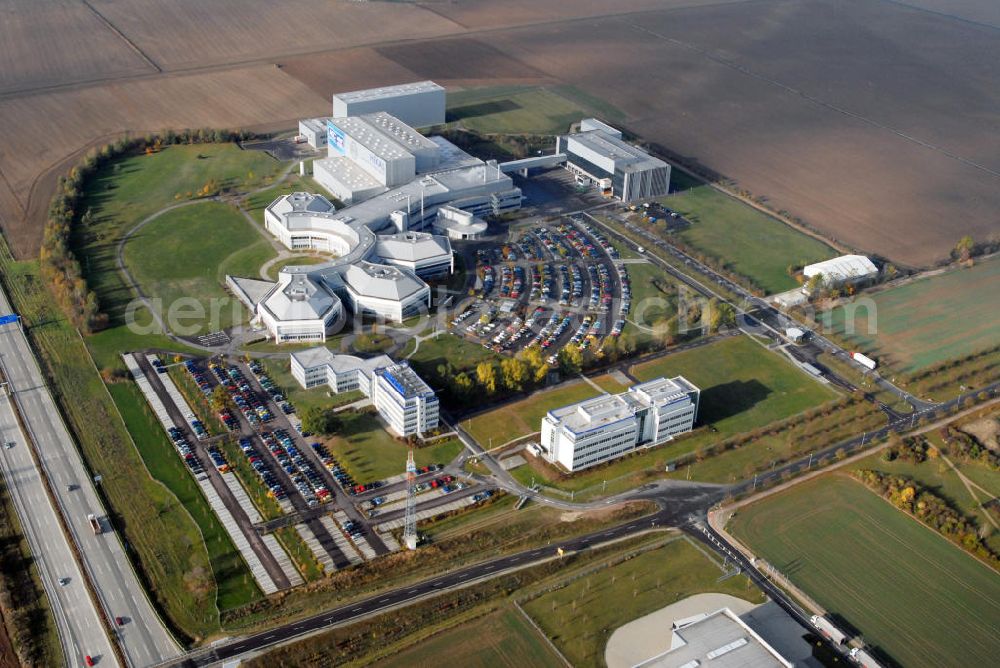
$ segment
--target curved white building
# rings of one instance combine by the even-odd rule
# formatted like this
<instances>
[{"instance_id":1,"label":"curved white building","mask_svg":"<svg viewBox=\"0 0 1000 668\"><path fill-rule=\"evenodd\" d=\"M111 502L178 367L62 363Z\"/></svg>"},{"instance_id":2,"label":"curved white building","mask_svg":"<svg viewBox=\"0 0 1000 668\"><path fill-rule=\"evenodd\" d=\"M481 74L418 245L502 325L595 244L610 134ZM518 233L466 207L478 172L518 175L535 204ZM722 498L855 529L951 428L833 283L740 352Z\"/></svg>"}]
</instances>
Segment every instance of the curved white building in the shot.
<instances>
[{"instance_id":1,"label":"curved white building","mask_svg":"<svg viewBox=\"0 0 1000 668\"><path fill-rule=\"evenodd\" d=\"M330 158L313 163L316 180L349 205L339 210L326 196L298 191L275 199L264 211L265 229L292 251L320 251L337 257L322 265L284 267L276 284L227 276L227 285L254 313L254 321L265 327L276 342L322 340L340 320L346 305L356 314L369 315L398 322L431 308L431 291L423 279L448 275L454 270L450 238L473 238L485 231L486 224L475 216L502 213L520 208L521 192L495 162L476 159L441 137L426 138L387 112L328 119ZM419 231L435 226L447 233L439 236ZM443 227L435 221L448 221Z\"/></svg>"}]
</instances>

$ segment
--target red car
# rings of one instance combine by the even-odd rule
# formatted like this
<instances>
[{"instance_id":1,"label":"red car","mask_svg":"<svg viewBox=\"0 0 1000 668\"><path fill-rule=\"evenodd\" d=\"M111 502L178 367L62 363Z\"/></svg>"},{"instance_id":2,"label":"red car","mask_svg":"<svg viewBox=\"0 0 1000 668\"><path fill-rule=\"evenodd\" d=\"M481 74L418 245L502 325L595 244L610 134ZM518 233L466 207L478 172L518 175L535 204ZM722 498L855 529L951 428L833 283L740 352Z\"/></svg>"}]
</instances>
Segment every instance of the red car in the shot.
<instances>
[{"instance_id":1,"label":"red car","mask_svg":"<svg viewBox=\"0 0 1000 668\"><path fill-rule=\"evenodd\" d=\"M96 664L90 655L87 655L83 658L85 658L85 662L88 667L92 667Z\"/></svg>"},{"instance_id":2,"label":"red car","mask_svg":"<svg viewBox=\"0 0 1000 668\"><path fill-rule=\"evenodd\" d=\"M123 617L117 616L119 617L115 617L115 621L116 625L120 627L125 625L125 621Z\"/></svg>"}]
</instances>

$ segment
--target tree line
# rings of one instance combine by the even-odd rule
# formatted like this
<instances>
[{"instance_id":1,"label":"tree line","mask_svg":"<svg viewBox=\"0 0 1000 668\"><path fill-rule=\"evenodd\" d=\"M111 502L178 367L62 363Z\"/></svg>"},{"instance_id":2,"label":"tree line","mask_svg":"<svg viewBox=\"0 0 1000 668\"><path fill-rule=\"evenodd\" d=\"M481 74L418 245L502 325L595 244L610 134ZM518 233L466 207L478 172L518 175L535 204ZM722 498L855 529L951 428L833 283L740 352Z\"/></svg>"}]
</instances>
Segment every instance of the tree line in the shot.
<instances>
[{"instance_id":1,"label":"tree line","mask_svg":"<svg viewBox=\"0 0 1000 668\"><path fill-rule=\"evenodd\" d=\"M101 311L97 295L88 285L72 246L73 225L77 223L89 226L93 221L93 214L89 208L81 212L89 179L103 166L113 160L135 152L147 152L165 145L178 144L216 143L246 140L253 134L242 130L189 129L178 132L168 130L161 134L138 137L125 137L91 150L64 176L59 178L57 190L50 202L40 253L40 273L49 284L57 303L75 327L88 334L108 326L108 315Z\"/></svg>"},{"instance_id":2,"label":"tree line","mask_svg":"<svg viewBox=\"0 0 1000 668\"><path fill-rule=\"evenodd\" d=\"M942 498L912 479L904 476L892 475L869 469L860 469L853 472L854 477L884 498L897 508L915 517L947 538L988 563L995 568L1000 567L1000 557L985 544L975 525L953 508Z\"/></svg>"}]
</instances>

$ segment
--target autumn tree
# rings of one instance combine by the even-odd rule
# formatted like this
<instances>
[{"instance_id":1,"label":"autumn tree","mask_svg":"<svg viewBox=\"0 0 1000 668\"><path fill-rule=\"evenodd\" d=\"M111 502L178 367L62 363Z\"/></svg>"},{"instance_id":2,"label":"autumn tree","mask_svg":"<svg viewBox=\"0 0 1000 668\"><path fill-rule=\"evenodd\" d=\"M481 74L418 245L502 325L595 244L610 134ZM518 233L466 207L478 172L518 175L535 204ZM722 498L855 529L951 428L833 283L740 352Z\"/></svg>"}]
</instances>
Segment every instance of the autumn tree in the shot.
<instances>
[{"instance_id":1,"label":"autumn tree","mask_svg":"<svg viewBox=\"0 0 1000 668\"><path fill-rule=\"evenodd\" d=\"M226 408L230 408L232 404L232 400L226 389L221 385L217 385L212 391L210 399L210 405L213 411L219 412Z\"/></svg>"},{"instance_id":2,"label":"autumn tree","mask_svg":"<svg viewBox=\"0 0 1000 668\"><path fill-rule=\"evenodd\" d=\"M498 387L498 382L496 366L490 361L485 361L478 364L476 368L476 377L479 384L485 389L488 394L495 394Z\"/></svg>"},{"instance_id":3,"label":"autumn tree","mask_svg":"<svg viewBox=\"0 0 1000 668\"><path fill-rule=\"evenodd\" d=\"M529 376L529 370L526 363L516 358L504 358L501 362L501 373L504 386L515 391L519 391L523 389Z\"/></svg>"},{"instance_id":4,"label":"autumn tree","mask_svg":"<svg viewBox=\"0 0 1000 668\"><path fill-rule=\"evenodd\" d=\"M569 343L559 352L558 357L559 366L562 372L569 375L580 373L583 367L584 358L582 349L576 344Z\"/></svg>"},{"instance_id":5,"label":"autumn tree","mask_svg":"<svg viewBox=\"0 0 1000 668\"><path fill-rule=\"evenodd\" d=\"M966 235L962 237L956 245L955 252L960 262L968 262L971 258L975 245L971 236Z\"/></svg>"}]
</instances>

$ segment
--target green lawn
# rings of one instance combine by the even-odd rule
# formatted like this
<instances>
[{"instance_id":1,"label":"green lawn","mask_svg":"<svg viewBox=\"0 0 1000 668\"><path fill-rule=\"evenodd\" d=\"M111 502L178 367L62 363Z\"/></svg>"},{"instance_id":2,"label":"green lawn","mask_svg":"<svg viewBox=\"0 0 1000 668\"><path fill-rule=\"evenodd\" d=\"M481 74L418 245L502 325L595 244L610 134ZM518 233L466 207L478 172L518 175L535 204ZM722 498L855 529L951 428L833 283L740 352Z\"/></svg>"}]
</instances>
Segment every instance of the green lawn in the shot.
<instances>
[{"instance_id":1,"label":"green lawn","mask_svg":"<svg viewBox=\"0 0 1000 668\"><path fill-rule=\"evenodd\" d=\"M286 180L279 184L266 188L247 196L242 200L242 205L256 222L263 226L264 222L264 209L280 196L299 191L322 194L339 207L339 202L334 198L310 176L300 176L296 171L288 176Z\"/></svg>"},{"instance_id":2,"label":"green lawn","mask_svg":"<svg viewBox=\"0 0 1000 668\"><path fill-rule=\"evenodd\" d=\"M794 264L803 265L836 256L834 249L764 213L703 183L698 182L661 200L664 205L684 215L693 225L677 234L684 242L730 267L736 273L747 277L769 294L793 289L798 284L787 272L788 266Z\"/></svg>"},{"instance_id":3,"label":"green lawn","mask_svg":"<svg viewBox=\"0 0 1000 668\"><path fill-rule=\"evenodd\" d=\"M341 422L337 434L325 442L331 454L343 463L357 482L368 482L385 479L405 472L407 446L392 436L372 412L344 412L337 415ZM434 463L446 464L461 452L462 444L456 439L447 439L439 443L415 449L414 454L417 465L422 466Z\"/></svg>"},{"instance_id":4,"label":"green lawn","mask_svg":"<svg viewBox=\"0 0 1000 668\"><path fill-rule=\"evenodd\" d=\"M444 656L461 657L462 668L560 668L564 665L544 641L517 610L510 606L465 623L436 634L397 654L370 665L380 668L435 665Z\"/></svg>"},{"instance_id":5,"label":"green lawn","mask_svg":"<svg viewBox=\"0 0 1000 668\"><path fill-rule=\"evenodd\" d=\"M273 280L277 280L279 272L286 266L295 265L302 266L320 264L331 260L331 256L309 255L298 255L275 262L269 267L268 272L269 277Z\"/></svg>"},{"instance_id":6,"label":"green lawn","mask_svg":"<svg viewBox=\"0 0 1000 668\"><path fill-rule=\"evenodd\" d=\"M997 345L1000 341L996 315L1000 310L1000 258L995 258L968 269L959 269L940 275L917 280L902 286L864 295L848 307L840 307L822 317L829 319L836 332L846 337L863 351L903 372L913 372L946 360L961 357Z\"/></svg>"},{"instance_id":7,"label":"green lawn","mask_svg":"<svg viewBox=\"0 0 1000 668\"><path fill-rule=\"evenodd\" d=\"M567 132L571 124L586 116L580 105L555 91L547 88L515 86L498 86L471 89L449 93L447 116L448 122L460 122L463 127L484 134L557 134Z\"/></svg>"},{"instance_id":8,"label":"green lawn","mask_svg":"<svg viewBox=\"0 0 1000 668\"><path fill-rule=\"evenodd\" d=\"M109 389L142 456L144 463L154 478L168 489L198 526L195 532L185 538L186 549L191 550L203 537L217 586L216 604L219 610L240 607L260 597L260 593L245 563L174 448L159 425L137 387L131 382L110 385ZM212 621L204 618L203 623Z\"/></svg>"},{"instance_id":9,"label":"green lawn","mask_svg":"<svg viewBox=\"0 0 1000 668\"><path fill-rule=\"evenodd\" d=\"M836 397L836 393L808 376L779 354L767 350L746 336L738 335L632 367L631 374L643 382L662 376L670 377L681 375L701 389L698 423L710 425L723 438L785 418Z\"/></svg>"},{"instance_id":10,"label":"green lawn","mask_svg":"<svg viewBox=\"0 0 1000 668\"><path fill-rule=\"evenodd\" d=\"M462 426L484 447L489 447L491 442L494 447L510 441L539 431L541 420L549 410L598 396L600 392L582 380L553 389L536 391L527 398L507 404L462 422ZM612 377L606 375L593 379L594 382L609 391L620 392L625 388Z\"/></svg>"},{"instance_id":11,"label":"green lawn","mask_svg":"<svg viewBox=\"0 0 1000 668\"><path fill-rule=\"evenodd\" d=\"M665 545L618 564L575 579L569 584L527 602L522 605L574 667L603 666L605 646L613 631L631 621L695 594L713 592L729 594L757 603L764 603L764 595L743 576L736 576L717 582L723 572L718 564L709 560L702 551L684 539L677 539Z\"/></svg>"},{"instance_id":12,"label":"green lawn","mask_svg":"<svg viewBox=\"0 0 1000 668\"><path fill-rule=\"evenodd\" d=\"M612 494L664 476L667 462L722 440L786 418L835 398L836 392L807 376L784 359L753 342L748 336L724 339L632 367L631 374L641 381L682 375L701 389L698 424L694 433L603 466L564 477L555 475L555 470L536 461L512 471L512 475L526 485L533 480L568 491ZM709 458L694 467L691 478L714 482L728 482L742 474L749 464L757 466L770 461L780 449L775 443L762 441L760 445L756 444ZM540 418L557 403L547 401L536 408L530 400L520 405L514 404L473 419L473 428L484 434L491 430L507 433L526 419ZM687 477L685 469L668 475L675 477ZM520 427L525 430L536 421Z\"/></svg>"},{"instance_id":13,"label":"green lawn","mask_svg":"<svg viewBox=\"0 0 1000 668\"><path fill-rule=\"evenodd\" d=\"M146 296L162 300L161 310L169 327L176 333L186 335L221 330L244 319L244 308L224 288L225 275L258 277L260 265L275 256L274 249L234 207L217 202L200 202L171 211L158 218L128 239L124 251L125 262ZM171 309L179 309L182 304L185 309L174 324L170 320Z\"/></svg>"},{"instance_id":14,"label":"green lawn","mask_svg":"<svg viewBox=\"0 0 1000 668\"><path fill-rule=\"evenodd\" d=\"M1000 652L1000 575L935 533L920 524L846 476L832 475L809 481L741 509L731 522L733 533L780 570L822 606L861 631L867 643L879 647L904 666L990 666Z\"/></svg>"},{"instance_id":15,"label":"green lawn","mask_svg":"<svg viewBox=\"0 0 1000 668\"><path fill-rule=\"evenodd\" d=\"M90 210L92 222L74 224L72 243L90 287L96 290L103 310L109 313L113 324L117 324L133 296L118 271L116 262L117 244L124 234L142 220L169 205L196 199L205 184L212 182L221 189L246 190L271 184L284 166L263 152L245 151L232 143L170 146L152 155L139 154L119 159L101 168L90 182L80 210ZM208 238L203 233L198 240Z\"/></svg>"}]
</instances>

